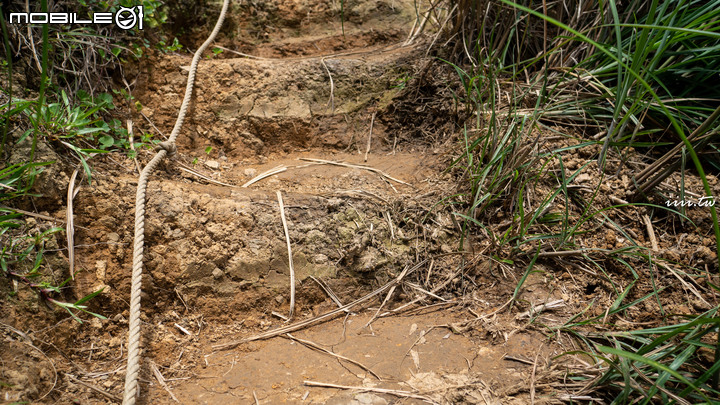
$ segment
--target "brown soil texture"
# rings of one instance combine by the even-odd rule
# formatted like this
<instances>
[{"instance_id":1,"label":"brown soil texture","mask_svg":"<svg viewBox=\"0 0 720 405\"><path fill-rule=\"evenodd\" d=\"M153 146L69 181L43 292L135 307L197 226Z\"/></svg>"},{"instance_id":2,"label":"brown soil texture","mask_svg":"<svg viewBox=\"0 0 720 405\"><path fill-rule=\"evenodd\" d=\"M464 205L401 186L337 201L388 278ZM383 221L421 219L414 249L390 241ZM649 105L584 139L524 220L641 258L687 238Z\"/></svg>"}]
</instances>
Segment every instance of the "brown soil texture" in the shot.
<instances>
[{"instance_id":1,"label":"brown soil texture","mask_svg":"<svg viewBox=\"0 0 720 405\"><path fill-rule=\"evenodd\" d=\"M178 142L178 154L153 173L148 188L142 306L141 403L255 403L339 404L442 403L554 403L570 391L561 385L565 352L580 349L571 337L561 333L548 337L548 327L562 325L586 307L585 317L602 315L632 279L629 269L603 256L591 266L580 257L539 258L512 310L505 307L530 260L493 247L489 238L479 233L460 243L458 219L441 200L462 189L457 171L445 170L463 149L456 131L459 118L451 94L458 81L453 68L425 56L432 34L403 45L416 17L412 0L345 1L345 20L339 20L339 2L277 1L236 3L217 44L228 49L217 55L207 52L199 67L191 107ZM71 302L100 289L104 291L87 304L107 320L84 315L78 324L61 309L48 310L28 289L0 281L0 401L66 404L115 403L122 395L125 370L137 169L134 162L121 153L95 157L92 185L85 183L74 201L76 277L61 293ZM685 212L696 227L671 215L653 217L659 257L706 271L683 280L662 266L636 283L627 300L639 299L660 286L667 288L658 300L650 299L609 320L608 328L660 325L660 305L665 314L692 314L717 305L708 283L716 283L717 264L708 209L698 207ZM131 117L136 134L151 133L158 140L170 133L180 105L192 55L187 53L157 54L138 69ZM282 193L296 279L295 323L338 308L319 281L344 304L370 293L426 258L385 303L385 293L330 320L292 333L221 349L217 346L288 325L290 280L289 257L276 193ZM635 239L650 248L645 207L639 206L608 210L608 222L587 221L574 244L583 248L622 249L629 241L610 221L621 223ZM38 196L27 206L58 220L27 219L28 231L63 225L66 215L65 190L75 164L42 145L39 158L65 161L38 179ZM599 185L595 207L610 207L629 195L632 171L641 166L641 157L633 153L622 165L611 159L602 180L593 162L575 180L577 194L587 199ZM46 244L48 272L58 284L68 276L66 240L58 233ZM562 166L571 174L599 152L592 147L566 150ZM502 233L516 225L501 203L485 219L488 231ZM546 151L578 145L582 136L557 136L568 128L543 131ZM540 178L526 201L536 203L557 188L557 178ZM582 210L560 195L551 205L553 213L570 209L578 219ZM534 306L561 299L562 306L533 317L522 315ZM186 33L189 48L204 39L207 31ZM365 391L314 386L307 381L370 389ZM685 187L701 195L700 183L691 175ZM273 168L280 171L245 187L246 182ZM143 166L155 153L143 148L137 162ZM398 313L388 312L422 296L426 298ZM307 342L355 361L347 361L308 346ZM558 160L548 156L548 166L559 172ZM720 184L711 176L714 192L720 192ZM435 295L426 292L446 283ZM405 91L412 79L415 91Z\"/></svg>"}]
</instances>

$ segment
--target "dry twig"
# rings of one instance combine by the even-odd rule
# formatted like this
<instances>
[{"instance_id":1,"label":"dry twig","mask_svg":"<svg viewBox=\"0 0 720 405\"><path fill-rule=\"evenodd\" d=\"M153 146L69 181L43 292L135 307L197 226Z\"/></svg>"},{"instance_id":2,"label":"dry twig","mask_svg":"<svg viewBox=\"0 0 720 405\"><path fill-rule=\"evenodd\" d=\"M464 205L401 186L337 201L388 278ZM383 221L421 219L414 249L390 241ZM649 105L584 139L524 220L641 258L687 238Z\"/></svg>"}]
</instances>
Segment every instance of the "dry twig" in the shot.
<instances>
[{"instance_id":1,"label":"dry twig","mask_svg":"<svg viewBox=\"0 0 720 405\"><path fill-rule=\"evenodd\" d=\"M368 321L364 327L366 328L371 325L371 324L378 316L380 312L384 306L389 300L397 287L397 283L391 287L384 300L380 306L370 320ZM406 276L409 268L407 266L400 274L396 279L398 283Z\"/></svg>"},{"instance_id":2,"label":"dry twig","mask_svg":"<svg viewBox=\"0 0 720 405\"><path fill-rule=\"evenodd\" d=\"M337 296L324 281L321 280L314 277L315 276L310 276L310 278L318 284L326 293L336 304L339 308L343 308L343 305ZM344 311L347 312L351 312L348 310Z\"/></svg>"},{"instance_id":3,"label":"dry twig","mask_svg":"<svg viewBox=\"0 0 720 405\"><path fill-rule=\"evenodd\" d=\"M313 342L295 337L288 333L287 332L286 336L291 339L300 343L310 348L332 356L342 360L346 361L355 365L366 371L379 380L383 379L380 377L368 367L364 365L359 362L344 356L337 354L326 349L320 346Z\"/></svg>"},{"instance_id":4,"label":"dry twig","mask_svg":"<svg viewBox=\"0 0 720 405\"><path fill-rule=\"evenodd\" d=\"M651 242L652 249L655 253L659 251L659 249L652 222L649 216L647 215L643 215L643 220L645 223L647 230L647 232Z\"/></svg>"},{"instance_id":5,"label":"dry twig","mask_svg":"<svg viewBox=\"0 0 720 405\"><path fill-rule=\"evenodd\" d=\"M515 319L530 318L537 315L546 310L553 309L565 306L565 302L563 299L559 299L542 304L536 307L535 306L531 307L528 311L516 315Z\"/></svg>"},{"instance_id":6,"label":"dry twig","mask_svg":"<svg viewBox=\"0 0 720 405\"><path fill-rule=\"evenodd\" d=\"M321 159L305 158L299 158L299 160L314 162L345 167L352 168L361 169L373 172L378 174L384 178L402 184L413 187L408 183L393 177L378 169L367 166L346 163Z\"/></svg>"},{"instance_id":7,"label":"dry twig","mask_svg":"<svg viewBox=\"0 0 720 405\"><path fill-rule=\"evenodd\" d=\"M180 402L170 389L168 385L166 383L165 379L162 375L157 366L154 362L150 362L151 369L155 377L162 388L165 389L174 401L179 403Z\"/></svg>"},{"instance_id":8,"label":"dry twig","mask_svg":"<svg viewBox=\"0 0 720 405\"><path fill-rule=\"evenodd\" d=\"M321 58L320 60L327 73L329 77L330 85L330 94L329 103L331 107L331 115L332 113L333 115L335 106L334 101L334 82L332 76L328 67L326 63L325 62L325 58Z\"/></svg>"},{"instance_id":9,"label":"dry twig","mask_svg":"<svg viewBox=\"0 0 720 405\"><path fill-rule=\"evenodd\" d=\"M217 185L235 188L237 188L237 186L230 184L224 183L213 179L185 166L182 164L180 164L180 169L185 171L200 178L209 182Z\"/></svg>"},{"instance_id":10,"label":"dry twig","mask_svg":"<svg viewBox=\"0 0 720 405\"><path fill-rule=\"evenodd\" d=\"M376 113L374 111L371 118L370 128L368 137L366 150L364 158L364 162L367 162L369 151L370 153L371 145L372 134L373 132L373 127Z\"/></svg>"},{"instance_id":11,"label":"dry twig","mask_svg":"<svg viewBox=\"0 0 720 405\"><path fill-rule=\"evenodd\" d=\"M256 182L261 180L267 177L283 172L287 170L287 166L281 165L262 173L258 175L241 186L243 188L245 188L251 185Z\"/></svg>"},{"instance_id":12,"label":"dry twig","mask_svg":"<svg viewBox=\"0 0 720 405\"><path fill-rule=\"evenodd\" d=\"M293 316L295 303L295 273L293 263L291 244L289 234L287 223L284 211L284 206L282 196L280 191L277 191L277 195L284 232L287 246L288 254L290 278L290 306L289 313L287 321L291 320Z\"/></svg>"},{"instance_id":13,"label":"dry twig","mask_svg":"<svg viewBox=\"0 0 720 405\"><path fill-rule=\"evenodd\" d=\"M76 168L71 177L69 182L67 196L66 232L68 250L69 270L71 277L74 281L74 223L73 204L73 200L79 190L75 191L75 181L78 174L79 168Z\"/></svg>"},{"instance_id":14,"label":"dry twig","mask_svg":"<svg viewBox=\"0 0 720 405\"><path fill-rule=\"evenodd\" d=\"M252 341L265 339L302 329L320 322L328 320L345 311L369 300L386 291L400 281L397 278L390 281L381 287L366 295L358 299L339 308L307 320L266 332L244 339L228 343L212 346L217 350L227 350L238 346L238 345ZM427 259L417 264L408 270L407 274L411 274L425 264Z\"/></svg>"},{"instance_id":15,"label":"dry twig","mask_svg":"<svg viewBox=\"0 0 720 405\"><path fill-rule=\"evenodd\" d=\"M308 386L353 390L372 392L387 394L399 397L420 399L436 405L438 403L426 396L407 391L379 388L356 386L348 386L305 380L304 384Z\"/></svg>"},{"instance_id":16,"label":"dry twig","mask_svg":"<svg viewBox=\"0 0 720 405\"><path fill-rule=\"evenodd\" d=\"M83 381L72 375L66 373L65 375L71 380L76 383L86 387L106 397L112 401L118 403L122 403L122 398L116 396L96 386Z\"/></svg>"}]
</instances>

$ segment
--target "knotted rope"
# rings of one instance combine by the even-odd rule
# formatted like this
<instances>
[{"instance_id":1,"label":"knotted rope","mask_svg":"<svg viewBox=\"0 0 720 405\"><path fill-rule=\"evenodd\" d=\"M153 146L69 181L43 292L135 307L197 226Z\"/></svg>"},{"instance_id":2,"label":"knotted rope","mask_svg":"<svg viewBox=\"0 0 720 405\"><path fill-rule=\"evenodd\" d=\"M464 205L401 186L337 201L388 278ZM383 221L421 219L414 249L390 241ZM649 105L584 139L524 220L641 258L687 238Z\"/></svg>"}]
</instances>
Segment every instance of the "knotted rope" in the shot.
<instances>
[{"instance_id":1,"label":"knotted rope","mask_svg":"<svg viewBox=\"0 0 720 405\"><path fill-rule=\"evenodd\" d=\"M224 19L230 0L224 0L222 10L213 31L208 38L195 53L190 68L184 98L181 105L176 123L168 140L158 144L157 153L141 172L138 182L136 194L135 227L130 306L128 346L128 356L123 401L123 405L134 405L138 396L138 377L140 366L140 339L141 289L144 241L144 222L147 184L149 176L156 167L169 153L172 157L176 152L175 141L181 129L191 98L197 66L203 52L211 43L219 31Z\"/></svg>"}]
</instances>

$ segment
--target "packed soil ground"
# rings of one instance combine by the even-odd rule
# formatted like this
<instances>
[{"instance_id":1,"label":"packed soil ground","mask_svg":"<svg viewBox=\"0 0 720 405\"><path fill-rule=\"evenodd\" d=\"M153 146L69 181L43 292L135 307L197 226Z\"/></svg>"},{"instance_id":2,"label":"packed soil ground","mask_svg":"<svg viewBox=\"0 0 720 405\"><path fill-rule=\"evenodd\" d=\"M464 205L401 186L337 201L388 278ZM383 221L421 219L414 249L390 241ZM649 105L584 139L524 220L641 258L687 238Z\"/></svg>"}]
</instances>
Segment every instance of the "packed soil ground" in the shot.
<instances>
[{"instance_id":1,"label":"packed soil ground","mask_svg":"<svg viewBox=\"0 0 720 405\"><path fill-rule=\"evenodd\" d=\"M512 265L480 234L461 240L458 220L441 200L462 189L458 173L446 170L462 148L456 136L460 118L450 90L458 83L455 71L425 54L433 35L421 36L406 44L417 15L412 1L380 0L345 2L343 20L331 1L276 1L236 4L217 43L223 50L200 61L190 113L178 141L179 152L152 176L148 189L142 309L141 403L311 403L320 404L459 403L549 403L567 400L575 388L561 383L569 364L594 360L559 355L582 348L567 334L549 331L585 309L587 317L601 315L614 302L613 288L628 286L629 270L603 258L591 266L575 257L541 258L523 286L520 298L512 309L506 306L529 261L518 257ZM121 153L95 157L92 184L85 182L74 200L76 278L63 293L69 302L103 288L88 305L106 320L84 315L82 325L60 310L47 310L27 288L10 297L13 284L1 281L0 393L4 402L100 404L120 401L125 371L137 163ZM636 285L628 298L638 298L660 285L667 287L667 294L634 307L609 322L628 329L659 324L659 304L665 314L691 314L717 305L707 286L718 269L707 209L697 208L686 212L698 227L669 218L654 218L661 257L706 270L702 279L665 271ZM191 53L154 54L150 61L125 72L135 78L129 110L136 134L149 133L161 141L172 129L182 99ZM40 158L66 162L40 177L37 197L28 208L58 220L28 217L27 230L41 230L64 223L66 213L65 191L75 164L41 144ZM609 164L596 205L609 206L626 197L634 162L643 163L634 153L629 165ZM385 303L386 291L326 321L266 339L253 337L324 314L370 293L402 275L402 282ZM577 245L607 250L620 249L628 242L616 228L591 222ZM69 269L64 237L58 235L48 243L46 265L57 281L66 279ZM642 206L608 213L649 247ZM560 127L543 135L547 140L540 148L549 150L578 145L582 136ZM289 257L277 193L282 194L296 280L296 303L291 321ZM566 170L576 170L598 152L595 147L568 150L563 160ZM502 233L513 224L499 206L487 229ZM601 179L590 174L577 177L579 193L591 193ZM186 35L188 50L204 39L204 31ZM552 178L534 190L537 199L554 189ZM549 301L557 303L541 315L526 312ZM136 159L142 167L155 152L143 148ZM696 180L689 179L688 189L701 192ZM558 200L553 209L563 212L565 201Z\"/></svg>"}]
</instances>

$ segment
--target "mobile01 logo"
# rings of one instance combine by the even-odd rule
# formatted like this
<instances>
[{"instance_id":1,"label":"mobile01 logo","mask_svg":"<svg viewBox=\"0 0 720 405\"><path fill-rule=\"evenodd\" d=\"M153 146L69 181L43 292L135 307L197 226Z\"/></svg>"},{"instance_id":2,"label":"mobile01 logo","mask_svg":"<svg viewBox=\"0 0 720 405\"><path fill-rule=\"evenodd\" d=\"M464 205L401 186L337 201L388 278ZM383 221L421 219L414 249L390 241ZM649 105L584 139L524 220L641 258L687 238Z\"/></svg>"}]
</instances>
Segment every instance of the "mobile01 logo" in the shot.
<instances>
[{"instance_id":1,"label":"mobile01 logo","mask_svg":"<svg viewBox=\"0 0 720 405\"><path fill-rule=\"evenodd\" d=\"M121 7L117 12L97 12L93 14L91 19L83 19L73 12L57 12L45 13L41 12L25 13L10 13L9 24L109 24L114 23L119 28L123 30L129 30L136 27L141 30L143 29L143 10L144 6L135 6L133 7Z\"/></svg>"}]
</instances>

